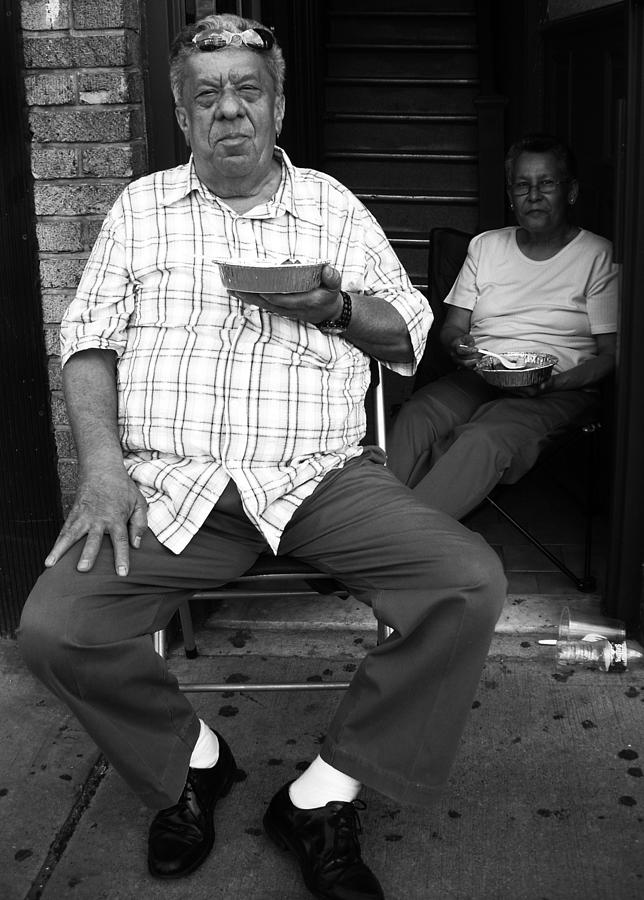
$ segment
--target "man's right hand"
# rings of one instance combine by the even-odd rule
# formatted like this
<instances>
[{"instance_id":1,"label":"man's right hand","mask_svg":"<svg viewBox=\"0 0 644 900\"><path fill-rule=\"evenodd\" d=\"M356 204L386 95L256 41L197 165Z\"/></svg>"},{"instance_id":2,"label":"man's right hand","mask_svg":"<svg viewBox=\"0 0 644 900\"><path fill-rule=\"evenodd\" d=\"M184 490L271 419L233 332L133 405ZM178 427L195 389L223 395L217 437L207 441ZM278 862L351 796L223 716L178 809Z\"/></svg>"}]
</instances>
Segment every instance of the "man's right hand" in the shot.
<instances>
[{"instance_id":1,"label":"man's right hand","mask_svg":"<svg viewBox=\"0 0 644 900\"><path fill-rule=\"evenodd\" d=\"M89 571L93 567L105 533L110 535L114 551L115 569L118 575L127 575L129 570L129 548L139 546L143 534L147 528L147 502L121 465L81 478L72 508L51 551L45 561L45 567L52 567L70 547L87 535L77 568L81 572Z\"/></svg>"}]
</instances>

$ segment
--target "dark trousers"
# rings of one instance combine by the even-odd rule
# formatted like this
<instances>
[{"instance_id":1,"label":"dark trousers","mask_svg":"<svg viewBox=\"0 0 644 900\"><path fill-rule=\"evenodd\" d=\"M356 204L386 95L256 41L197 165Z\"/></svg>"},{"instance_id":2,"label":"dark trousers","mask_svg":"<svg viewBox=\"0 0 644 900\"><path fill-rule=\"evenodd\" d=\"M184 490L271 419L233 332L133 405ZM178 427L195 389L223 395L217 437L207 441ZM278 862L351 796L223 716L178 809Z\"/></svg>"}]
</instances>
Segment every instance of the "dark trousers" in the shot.
<instances>
[{"instance_id":1,"label":"dark trousers","mask_svg":"<svg viewBox=\"0 0 644 900\"><path fill-rule=\"evenodd\" d=\"M598 402L596 392L581 390L553 391L532 398L515 396L488 385L475 371L460 369L421 388L403 405L388 439L389 466L402 482L413 489L418 499L459 519L477 507L500 481L514 483L533 467L550 435L558 429L595 408Z\"/></svg>"},{"instance_id":2,"label":"dark trousers","mask_svg":"<svg viewBox=\"0 0 644 900\"><path fill-rule=\"evenodd\" d=\"M427 804L446 782L504 600L506 583L498 557L482 539L443 513L429 509L368 453L329 474L298 510L284 533L279 553L296 556L338 576L357 597L371 604L376 616L395 630L387 640L366 654L329 727L320 755L330 764L396 800ZM183 598L196 590L224 583L247 570L267 544L245 516L232 484L188 547L178 556L165 549L148 530L139 549L132 551L128 577L116 576L108 537L91 572L76 572L80 543L37 581L24 609L19 635L22 652L33 673L70 707L114 767L148 806L160 809L174 804L180 795L200 726L193 708L153 646L151 634L166 625Z\"/></svg>"}]
</instances>

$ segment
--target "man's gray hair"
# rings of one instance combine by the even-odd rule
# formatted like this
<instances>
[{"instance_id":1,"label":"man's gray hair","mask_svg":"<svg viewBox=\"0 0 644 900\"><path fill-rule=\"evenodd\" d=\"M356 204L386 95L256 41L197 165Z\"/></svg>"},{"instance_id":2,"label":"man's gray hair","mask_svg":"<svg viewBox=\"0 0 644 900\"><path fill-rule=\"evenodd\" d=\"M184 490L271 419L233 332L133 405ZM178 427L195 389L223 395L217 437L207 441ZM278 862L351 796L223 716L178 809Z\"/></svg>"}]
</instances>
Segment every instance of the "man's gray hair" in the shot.
<instances>
[{"instance_id":1,"label":"man's gray hair","mask_svg":"<svg viewBox=\"0 0 644 900\"><path fill-rule=\"evenodd\" d=\"M198 49L192 40L196 33L211 27L217 30L225 30L235 33L240 33L250 28L266 28L260 22L230 14L208 15L181 30L174 39L170 51L170 83L176 105L181 105L183 85L185 78L185 63L187 58L195 53L203 52ZM276 41L270 49L261 52L273 81L277 99L284 94L285 65L281 48Z\"/></svg>"}]
</instances>

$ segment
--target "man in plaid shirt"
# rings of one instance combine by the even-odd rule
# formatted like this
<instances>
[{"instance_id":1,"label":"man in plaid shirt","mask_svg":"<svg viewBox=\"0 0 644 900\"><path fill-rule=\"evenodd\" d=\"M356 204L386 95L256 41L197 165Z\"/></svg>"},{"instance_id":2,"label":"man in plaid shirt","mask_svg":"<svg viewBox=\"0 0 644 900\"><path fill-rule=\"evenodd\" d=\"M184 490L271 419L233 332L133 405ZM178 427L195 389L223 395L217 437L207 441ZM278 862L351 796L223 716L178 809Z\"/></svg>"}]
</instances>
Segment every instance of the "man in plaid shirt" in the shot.
<instances>
[{"instance_id":1,"label":"man in plaid shirt","mask_svg":"<svg viewBox=\"0 0 644 900\"><path fill-rule=\"evenodd\" d=\"M432 319L426 300L412 286L377 222L347 189L321 172L295 167L275 143L282 124L284 63L273 34L259 23L232 16L211 16L180 32L172 48L171 75L177 118L192 153L188 164L141 178L125 190L108 215L61 328L64 392L78 452L79 480L75 503L25 608L19 636L25 657L37 676L71 708L116 769L155 813L149 836L149 869L158 878L178 878L201 866L214 844L213 807L235 781L236 764L227 742L199 718L154 650L149 635L166 626L182 600L196 590L225 583L249 569L261 552L294 556L335 575L394 632L365 657L330 724L320 754L300 777L277 792L263 819L269 837L296 852L307 888L323 898L381 898L382 888L359 854L356 802L362 782L401 802L429 805L447 778L506 591L499 560L483 540L449 517L425 507L386 469L381 449L361 446L366 430L364 402L371 355L399 374L413 375ZM296 294L233 294L223 288L215 259L326 259L319 288Z\"/></svg>"}]
</instances>

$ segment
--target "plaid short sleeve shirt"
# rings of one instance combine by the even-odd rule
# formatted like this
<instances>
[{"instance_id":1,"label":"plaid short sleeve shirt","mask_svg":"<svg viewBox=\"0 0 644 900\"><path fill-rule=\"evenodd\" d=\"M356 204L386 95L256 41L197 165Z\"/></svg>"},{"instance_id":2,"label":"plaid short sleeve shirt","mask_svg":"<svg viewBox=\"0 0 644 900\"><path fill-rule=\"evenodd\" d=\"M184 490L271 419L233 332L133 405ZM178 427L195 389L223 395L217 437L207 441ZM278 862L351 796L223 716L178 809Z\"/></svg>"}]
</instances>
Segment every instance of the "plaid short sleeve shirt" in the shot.
<instances>
[{"instance_id":1,"label":"plaid short sleeve shirt","mask_svg":"<svg viewBox=\"0 0 644 900\"><path fill-rule=\"evenodd\" d=\"M342 337L324 335L314 326L243 305L224 289L214 260L231 256L285 259L303 257L327 259L341 273L344 290L382 297L395 307L407 324L415 356L413 364L387 364L401 374L412 374L422 353L431 317L426 299L414 289L377 222L350 192L328 175L292 166L285 153L276 150L282 164L282 184L271 201L239 216L206 188L190 163L142 178L127 187L106 218L61 327L62 364L74 353L91 348L114 350L117 356L118 422L126 469L149 502L148 525L163 544L178 554L198 531L231 477L238 488L246 513L275 552L291 515L328 472L360 454L366 428L364 398L369 381L369 357Z\"/></svg>"}]
</instances>

